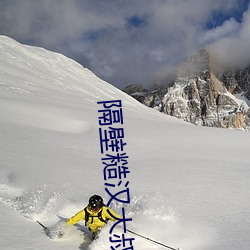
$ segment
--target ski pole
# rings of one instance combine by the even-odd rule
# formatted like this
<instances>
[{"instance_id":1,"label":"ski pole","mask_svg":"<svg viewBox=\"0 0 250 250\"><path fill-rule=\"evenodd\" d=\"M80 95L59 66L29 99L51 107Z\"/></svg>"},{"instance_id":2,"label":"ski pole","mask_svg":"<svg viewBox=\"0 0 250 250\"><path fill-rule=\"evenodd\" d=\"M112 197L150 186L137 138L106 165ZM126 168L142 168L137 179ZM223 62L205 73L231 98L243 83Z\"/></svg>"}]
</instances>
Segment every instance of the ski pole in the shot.
<instances>
[{"instance_id":1,"label":"ski pole","mask_svg":"<svg viewBox=\"0 0 250 250\"><path fill-rule=\"evenodd\" d=\"M43 227L45 229L43 230L48 230L48 228L42 224L42 223L37 220L37 223Z\"/></svg>"},{"instance_id":2,"label":"ski pole","mask_svg":"<svg viewBox=\"0 0 250 250\"><path fill-rule=\"evenodd\" d=\"M172 250L182 250L179 248L174 248L166 245L157 241L153 240L149 238L139 234L128 229L126 229L127 231L133 234L143 238L147 240L155 243L162 246Z\"/></svg>"}]
</instances>

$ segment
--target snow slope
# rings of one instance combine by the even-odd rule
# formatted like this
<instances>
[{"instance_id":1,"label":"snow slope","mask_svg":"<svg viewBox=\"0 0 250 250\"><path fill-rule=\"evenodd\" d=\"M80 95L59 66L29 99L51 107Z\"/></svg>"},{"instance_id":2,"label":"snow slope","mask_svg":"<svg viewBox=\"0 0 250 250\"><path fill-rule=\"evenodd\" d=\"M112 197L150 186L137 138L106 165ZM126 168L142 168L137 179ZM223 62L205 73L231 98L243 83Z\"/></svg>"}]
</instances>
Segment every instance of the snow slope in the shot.
<instances>
[{"instance_id":1,"label":"snow slope","mask_svg":"<svg viewBox=\"0 0 250 250\"><path fill-rule=\"evenodd\" d=\"M41 227L36 223L37 219L52 227L59 221L58 215L69 218L87 204L89 196L95 193L102 195L106 201L110 198L106 193L103 178L98 129L98 101L114 100L121 99L123 104L124 126L126 144L126 152L129 157L129 168L131 172L128 176L132 202L124 207L127 214L134 219L128 225L131 230L173 247L180 247L186 250L209 250L216 249L225 250L250 250L250 200L250 183L249 150L250 136L248 132L199 127L188 124L143 106L132 98L97 77L91 72L75 62L61 55L39 48L22 45L7 37L0 36L0 200L1 222L0 249L76 249L103 250L110 249L108 226L100 233L100 238L91 244L79 227L72 227L63 239L51 239L44 234ZM134 248L146 250L163 248L135 235ZM111 206L117 213L121 212L122 204L113 202Z\"/></svg>"}]
</instances>

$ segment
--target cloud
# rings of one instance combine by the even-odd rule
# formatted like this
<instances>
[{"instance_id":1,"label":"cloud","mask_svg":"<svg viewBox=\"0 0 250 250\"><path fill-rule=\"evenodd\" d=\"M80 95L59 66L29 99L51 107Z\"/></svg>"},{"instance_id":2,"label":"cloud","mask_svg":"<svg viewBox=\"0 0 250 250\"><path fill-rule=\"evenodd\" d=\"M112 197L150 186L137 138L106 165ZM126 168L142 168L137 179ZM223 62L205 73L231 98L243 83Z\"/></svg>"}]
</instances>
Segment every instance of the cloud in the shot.
<instances>
[{"instance_id":1,"label":"cloud","mask_svg":"<svg viewBox=\"0 0 250 250\"><path fill-rule=\"evenodd\" d=\"M70 1L64 0L51 0L37 1L29 0L15 1L1 0L0 5L0 33L10 36L21 42L37 45L52 50L60 52L78 61L102 78L121 88L131 83L142 83L147 86L164 79L169 71L184 58L199 49L212 44L214 51L220 52L225 45L230 48L237 45L241 39L240 45L244 43L245 39L249 39L248 13L246 12L241 23L232 15L241 7L238 0L199 0L182 0L178 1L172 0L129 0L125 1L121 0L74 0ZM207 24L213 21L216 12L226 18L220 25L216 21L213 29L207 29ZM246 41L243 47L247 48ZM232 36L237 33L237 37Z\"/></svg>"},{"instance_id":2,"label":"cloud","mask_svg":"<svg viewBox=\"0 0 250 250\"><path fill-rule=\"evenodd\" d=\"M240 25L233 17L228 20L225 20L223 24L222 25L212 29L204 31L204 32L200 39L200 43L203 44L210 44L214 42L218 41L233 34L237 33L240 27Z\"/></svg>"},{"instance_id":3,"label":"cloud","mask_svg":"<svg viewBox=\"0 0 250 250\"><path fill-rule=\"evenodd\" d=\"M246 66L250 64L250 55L249 57L250 45L249 41L250 39L250 9L243 14L242 22L237 24L239 26L235 29L234 29L229 33L220 39L215 40L214 42L210 44L210 50L213 54L217 63L224 65L226 67L242 67ZM221 29L227 29L226 24L219 28Z\"/></svg>"}]
</instances>

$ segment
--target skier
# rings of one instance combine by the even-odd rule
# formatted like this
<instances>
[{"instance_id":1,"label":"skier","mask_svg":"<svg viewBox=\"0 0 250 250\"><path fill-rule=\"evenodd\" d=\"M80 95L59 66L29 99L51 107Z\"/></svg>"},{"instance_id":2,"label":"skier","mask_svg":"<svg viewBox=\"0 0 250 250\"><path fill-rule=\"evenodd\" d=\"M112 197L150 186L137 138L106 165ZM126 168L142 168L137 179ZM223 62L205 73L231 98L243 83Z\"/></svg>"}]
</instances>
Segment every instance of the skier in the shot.
<instances>
[{"instance_id":1,"label":"skier","mask_svg":"<svg viewBox=\"0 0 250 250\"><path fill-rule=\"evenodd\" d=\"M116 221L115 216L118 220L121 217L114 212L114 211L109 208L106 207L101 196L97 195L92 195L89 200L89 204L83 209L73 216L67 221L67 224L71 225L75 224L81 220L85 220L85 224L91 232L92 234L92 238L94 239L97 235L101 228L105 226L105 224L110 220ZM114 216L112 217L107 211L108 208L109 212Z\"/></svg>"}]
</instances>

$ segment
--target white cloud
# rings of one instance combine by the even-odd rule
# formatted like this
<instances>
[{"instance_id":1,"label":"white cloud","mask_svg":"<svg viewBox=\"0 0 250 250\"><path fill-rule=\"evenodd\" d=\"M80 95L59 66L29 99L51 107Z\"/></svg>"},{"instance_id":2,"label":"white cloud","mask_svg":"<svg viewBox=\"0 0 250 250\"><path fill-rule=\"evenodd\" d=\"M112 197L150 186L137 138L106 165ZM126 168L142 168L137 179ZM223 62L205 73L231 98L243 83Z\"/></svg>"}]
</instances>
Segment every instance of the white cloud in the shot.
<instances>
[{"instance_id":1,"label":"white cloud","mask_svg":"<svg viewBox=\"0 0 250 250\"><path fill-rule=\"evenodd\" d=\"M225 21L222 25L212 29L204 31L204 34L201 34L200 41L201 44L211 44L212 42L217 41L224 38L232 35L233 34L237 33L238 29L239 29L240 25L235 19L236 18L230 18L230 19Z\"/></svg>"},{"instance_id":2,"label":"white cloud","mask_svg":"<svg viewBox=\"0 0 250 250\"><path fill-rule=\"evenodd\" d=\"M239 38L244 43L245 39L249 38L249 28L246 24L248 19L246 14L241 25L235 19L231 18L215 29L208 31L204 28L216 11L220 11L229 15L239 2L235 0L199 0L153 0L129 0L125 1L119 0L114 1L110 0L74 0L70 1L64 0L56 0L34 1L30 0L16 1L1 0L0 5L0 33L8 35L20 41L34 43L52 50L58 51L76 59L88 67L98 75L116 85L122 87L133 82L138 82L149 84L155 80L155 76L162 78L166 68L171 67L187 56L206 45L213 43L220 51L223 44L229 47L234 46ZM132 17L137 17L142 20L144 25L133 27L128 21ZM238 34L237 39L230 34ZM246 43L243 47L247 47Z\"/></svg>"},{"instance_id":3,"label":"white cloud","mask_svg":"<svg viewBox=\"0 0 250 250\"><path fill-rule=\"evenodd\" d=\"M250 48L250 8L246 13L245 11L242 21L234 31L221 39L216 40L215 42L210 45L210 49L216 57L217 62L226 66L247 66L250 62L250 58L249 54Z\"/></svg>"}]
</instances>

